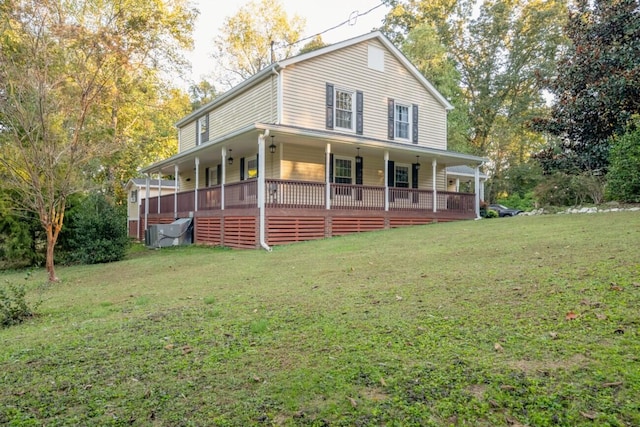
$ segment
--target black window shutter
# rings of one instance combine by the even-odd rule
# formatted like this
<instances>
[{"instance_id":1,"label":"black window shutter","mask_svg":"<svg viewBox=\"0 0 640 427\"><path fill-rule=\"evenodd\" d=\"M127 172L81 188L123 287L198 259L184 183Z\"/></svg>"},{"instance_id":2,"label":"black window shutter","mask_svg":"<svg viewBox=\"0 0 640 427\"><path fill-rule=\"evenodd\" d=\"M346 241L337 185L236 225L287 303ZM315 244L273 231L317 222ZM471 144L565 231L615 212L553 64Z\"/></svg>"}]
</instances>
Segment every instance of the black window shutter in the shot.
<instances>
[{"instance_id":1,"label":"black window shutter","mask_svg":"<svg viewBox=\"0 0 640 427\"><path fill-rule=\"evenodd\" d=\"M205 187L209 187L210 185L209 169L208 166L205 170Z\"/></svg>"},{"instance_id":2,"label":"black window shutter","mask_svg":"<svg viewBox=\"0 0 640 427\"><path fill-rule=\"evenodd\" d=\"M217 165L216 176L216 185L221 185L222 183L222 165L220 164Z\"/></svg>"},{"instance_id":3,"label":"black window shutter","mask_svg":"<svg viewBox=\"0 0 640 427\"><path fill-rule=\"evenodd\" d=\"M334 85L326 82L326 129L334 129L334 116L333 118L334 110Z\"/></svg>"},{"instance_id":4,"label":"black window shutter","mask_svg":"<svg viewBox=\"0 0 640 427\"><path fill-rule=\"evenodd\" d=\"M356 94L356 132L359 136L363 134L363 91L357 91Z\"/></svg>"},{"instance_id":5,"label":"black window shutter","mask_svg":"<svg viewBox=\"0 0 640 427\"><path fill-rule=\"evenodd\" d=\"M356 185L362 185L363 183L363 158L359 156L356 158L355 171Z\"/></svg>"},{"instance_id":6,"label":"black window shutter","mask_svg":"<svg viewBox=\"0 0 640 427\"><path fill-rule=\"evenodd\" d=\"M395 196L393 188L395 185L395 165L393 161L389 161L387 162L388 168L388 184L387 182L389 189L389 201L392 202L395 200Z\"/></svg>"},{"instance_id":7,"label":"black window shutter","mask_svg":"<svg viewBox=\"0 0 640 427\"><path fill-rule=\"evenodd\" d=\"M243 156L240 160L240 179L242 182L245 178L245 159Z\"/></svg>"},{"instance_id":8,"label":"black window shutter","mask_svg":"<svg viewBox=\"0 0 640 427\"><path fill-rule=\"evenodd\" d=\"M334 176L334 158L333 153L330 153L329 164L329 182L332 183L334 179L333 174Z\"/></svg>"},{"instance_id":9,"label":"black window shutter","mask_svg":"<svg viewBox=\"0 0 640 427\"><path fill-rule=\"evenodd\" d=\"M256 178L258 177L260 172L259 167L259 153L256 153Z\"/></svg>"},{"instance_id":10,"label":"black window shutter","mask_svg":"<svg viewBox=\"0 0 640 427\"><path fill-rule=\"evenodd\" d=\"M418 187L418 176L419 170L418 165L419 164L416 163L412 164L412 187L413 189L417 189Z\"/></svg>"},{"instance_id":11,"label":"black window shutter","mask_svg":"<svg viewBox=\"0 0 640 427\"><path fill-rule=\"evenodd\" d=\"M395 183L395 168L394 161L388 161L387 166L388 164L388 187L394 187Z\"/></svg>"},{"instance_id":12,"label":"black window shutter","mask_svg":"<svg viewBox=\"0 0 640 427\"><path fill-rule=\"evenodd\" d=\"M395 108L395 104L393 99L389 98L388 101L388 139L393 140L395 134L394 130Z\"/></svg>"},{"instance_id":13,"label":"black window shutter","mask_svg":"<svg viewBox=\"0 0 640 427\"><path fill-rule=\"evenodd\" d=\"M418 125L419 121L418 118L418 105L414 104L413 104L412 109L413 109L412 116L412 142L415 144L419 143L418 142L418 129L419 131Z\"/></svg>"},{"instance_id":14,"label":"black window shutter","mask_svg":"<svg viewBox=\"0 0 640 427\"><path fill-rule=\"evenodd\" d=\"M209 127L209 114L207 114L206 117L206 130L205 134L203 138L203 142L209 141L210 128Z\"/></svg>"}]
</instances>

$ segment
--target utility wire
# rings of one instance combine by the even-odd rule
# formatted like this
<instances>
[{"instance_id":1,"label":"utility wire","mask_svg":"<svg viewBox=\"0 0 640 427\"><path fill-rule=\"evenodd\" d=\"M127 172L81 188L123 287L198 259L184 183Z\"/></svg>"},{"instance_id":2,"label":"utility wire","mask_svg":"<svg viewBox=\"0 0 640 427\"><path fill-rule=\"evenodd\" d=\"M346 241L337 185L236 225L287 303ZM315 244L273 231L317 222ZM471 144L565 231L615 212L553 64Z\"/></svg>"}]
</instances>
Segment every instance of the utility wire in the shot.
<instances>
[{"instance_id":1,"label":"utility wire","mask_svg":"<svg viewBox=\"0 0 640 427\"><path fill-rule=\"evenodd\" d=\"M355 25L359 17L364 16L384 5L384 2L382 2L374 7L362 13L356 10L352 12L347 20L325 30L310 36L303 38L291 43L285 45L280 47L290 47L297 44L314 38L322 35L328 32L336 29L342 26L347 24L351 25Z\"/></svg>"}]
</instances>

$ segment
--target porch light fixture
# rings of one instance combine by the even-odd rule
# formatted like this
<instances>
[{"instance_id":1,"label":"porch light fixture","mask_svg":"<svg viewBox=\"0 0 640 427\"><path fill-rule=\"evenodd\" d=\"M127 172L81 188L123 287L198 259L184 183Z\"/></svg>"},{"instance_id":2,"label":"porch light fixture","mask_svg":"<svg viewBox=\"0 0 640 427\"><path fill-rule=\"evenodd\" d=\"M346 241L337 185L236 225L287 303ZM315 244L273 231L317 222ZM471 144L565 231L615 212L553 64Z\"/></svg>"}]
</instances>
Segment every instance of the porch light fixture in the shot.
<instances>
[{"instance_id":1,"label":"porch light fixture","mask_svg":"<svg viewBox=\"0 0 640 427\"><path fill-rule=\"evenodd\" d=\"M357 147L357 155L355 159L357 164L361 164L362 162L362 158L359 153L360 147Z\"/></svg>"},{"instance_id":2,"label":"porch light fixture","mask_svg":"<svg viewBox=\"0 0 640 427\"><path fill-rule=\"evenodd\" d=\"M421 165L420 166L419 159L419 155L417 155L416 158L416 167L415 165L416 170L419 170Z\"/></svg>"},{"instance_id":3,"label":"porch light fixture","mask_svg":"<svg viewBox=\"0 0 640 427\"><path fill-rule=\"evenodd\" d=\"M229 157L228 160L228 164L231 165L233 164L233 159L234 161L233 157Z\"/></svg>"},{"instance_id":4,"label":"porch light fixture","mask_svg":"<svg viewBox=\"0 0 640 427\"><path fill-rule=\"evenodd\" d=\"M271 137L271 145L269 146L269 150L271 154L274 154L276 152L276 148L277 148L275 144L274 145L274 140L275 136L273 134Z\"/></svg>"}]
</instances>

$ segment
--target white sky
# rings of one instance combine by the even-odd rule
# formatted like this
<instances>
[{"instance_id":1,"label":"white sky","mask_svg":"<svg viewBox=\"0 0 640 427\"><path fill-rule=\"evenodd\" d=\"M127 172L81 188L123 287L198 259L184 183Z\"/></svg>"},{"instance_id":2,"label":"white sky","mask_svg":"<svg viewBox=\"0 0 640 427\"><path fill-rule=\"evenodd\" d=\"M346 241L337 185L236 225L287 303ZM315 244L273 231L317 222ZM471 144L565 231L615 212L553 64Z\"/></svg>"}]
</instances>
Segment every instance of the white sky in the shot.
<instances>
[{"instance_id":1,"label":"white sky","mask_svg":"<svg viewBox=\"0 0 640 427\"><path fill-rule=\"evenodd\" d=\"M197 19L194 33L195 49L186 56L192 62L192 75L183 77L189 80L197 82L212 71L212 65L213 39L218 34L226 17L234 15L242 6L247 4L250 0L193 0L200 13ZM279 0L290 18L296 14L307 20L303 38L314 35L349 19L351 14L363 13L381 4L381 0ZM324 43L333 43L367 33L380 26L388 8L382 5L365 16L358 17L353 26L348 24L321 35Z\"/></svg>"}]
</instances>

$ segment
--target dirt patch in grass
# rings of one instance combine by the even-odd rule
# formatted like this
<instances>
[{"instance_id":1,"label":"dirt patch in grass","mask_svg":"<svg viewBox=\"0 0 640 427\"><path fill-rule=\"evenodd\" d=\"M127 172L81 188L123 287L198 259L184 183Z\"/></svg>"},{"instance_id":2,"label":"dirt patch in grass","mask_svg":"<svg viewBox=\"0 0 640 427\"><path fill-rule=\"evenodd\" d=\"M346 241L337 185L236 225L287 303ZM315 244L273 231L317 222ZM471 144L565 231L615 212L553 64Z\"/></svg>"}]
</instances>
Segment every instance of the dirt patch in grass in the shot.
<instances>
[{"instance_id":1,"label":"dirt patch in grass","mask_svg":"<svg viewBox=\"0 0 640 427\"><path fill-rule=\"evenodd\" d=\"M573 370L586 367L590 364L591 360L587 357L581 354L576 354L565 360L519 360L506 363L512 369L529 375L538 374L544 374L558 370Z\"/></svg>"}]
</instances>

